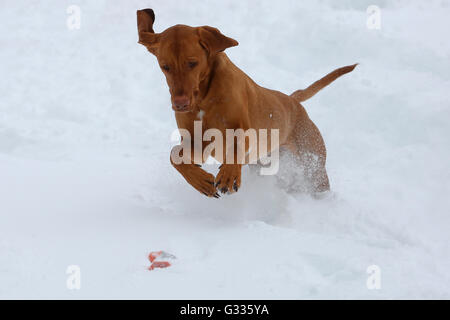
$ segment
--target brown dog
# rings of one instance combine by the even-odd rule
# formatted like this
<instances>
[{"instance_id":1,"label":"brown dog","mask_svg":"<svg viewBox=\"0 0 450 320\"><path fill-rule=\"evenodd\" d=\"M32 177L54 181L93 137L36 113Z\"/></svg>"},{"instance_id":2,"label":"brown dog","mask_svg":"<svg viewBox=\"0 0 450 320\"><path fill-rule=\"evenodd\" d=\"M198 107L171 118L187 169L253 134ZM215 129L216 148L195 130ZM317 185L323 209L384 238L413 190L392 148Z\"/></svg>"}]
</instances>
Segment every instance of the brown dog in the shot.
<instances>
[{"instance_id":1,"label":"brown dog","mask_svg":"<svg viewBox=\"0 0 450 320\"><path fill-rule=\"evenodd\" d=\"M209 26L195 27L176 25L160 33L154 33L153 26L155 18L153 9L137 10L139 42L155 55L168 83L172 104L178 127L189 131L194 137L194 121L202 121L201 126L202 133L209 128L216 128L226 136L226 129L256 129L279 129L279 145L269 145L267 150L271 151L279 147L289 150L301 166L305 169L304 173L311 186L311 192L320 192L329 190L329 182L325 167L326 151L322 136L300 103L310 98L321 89L342 75L352 71L356 65L344 67L334 71L304 90L298 90L289 96L280 92L260 87L242 71L232 63L223 51L227 48L237 46L238 42L224 35L217 29ZM172 164L195 189L209 197L219 197L217 189L224 193L232 193L237 191L241 184L241 169L244 162L239 158L235 145L227 145L225 140L223 154L211 153L212 156L222 162L231 152L233 161L223 163L216 178L193 162L178 164L171 160ZM203 141L199 144L192 140L188 142L192 147L192 160L194 151L200 147L202 152L209 144ZM245 149L248 153L251 146L245 141ZM207 159L202 156L201 164Z\"/></svg>"}]
</instances>

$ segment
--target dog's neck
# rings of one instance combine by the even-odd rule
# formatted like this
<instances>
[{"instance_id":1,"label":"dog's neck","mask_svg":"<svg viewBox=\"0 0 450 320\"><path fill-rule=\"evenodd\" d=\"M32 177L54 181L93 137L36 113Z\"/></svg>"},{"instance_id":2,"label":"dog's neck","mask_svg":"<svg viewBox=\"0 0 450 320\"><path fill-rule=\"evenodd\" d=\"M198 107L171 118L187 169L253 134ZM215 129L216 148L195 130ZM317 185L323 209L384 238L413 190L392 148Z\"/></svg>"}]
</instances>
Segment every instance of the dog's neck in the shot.
<instances>
[{"instance_id":1,"label":"dog's neck","mask_svg":"<svg viewBox=\"0 0 450 320\"><path fill-rule=\"evenodd\" d=\"M225 71L223 67L230 61L226 54L223 51L214 57L209 63L208 74L205 75L203 79L199 85L199 90L198 101L192 112L196 114L201 110L206 111L205 109L208 109L208 104L211 102L208 96L210 89L214 84L215 79L217 76L217 74Z\"/></svg>"}]
</instances>

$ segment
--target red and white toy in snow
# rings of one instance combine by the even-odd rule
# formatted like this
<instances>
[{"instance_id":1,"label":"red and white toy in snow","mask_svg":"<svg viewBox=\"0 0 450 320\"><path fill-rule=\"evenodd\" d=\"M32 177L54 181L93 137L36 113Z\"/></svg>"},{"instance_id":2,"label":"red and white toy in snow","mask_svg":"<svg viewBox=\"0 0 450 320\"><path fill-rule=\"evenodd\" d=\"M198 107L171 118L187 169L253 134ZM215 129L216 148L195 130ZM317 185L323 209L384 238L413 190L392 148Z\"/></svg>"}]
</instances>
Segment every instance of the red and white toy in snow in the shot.
<instances>
[{"instance_id":1,"label":"red and white toy in snow","mask_svg":"<svg viewBox=\"0 0 450 320\"><path fill-rule=\"evenodd\" d=\"M151 270L153 270L156 268L166 268L170 266L171 266L171 261L172 261L177 258L175 256L164 251L157 251L155 252L151 252L148 257L151 263L151 266L147 269Z\"/></svg>"}]
</instances>

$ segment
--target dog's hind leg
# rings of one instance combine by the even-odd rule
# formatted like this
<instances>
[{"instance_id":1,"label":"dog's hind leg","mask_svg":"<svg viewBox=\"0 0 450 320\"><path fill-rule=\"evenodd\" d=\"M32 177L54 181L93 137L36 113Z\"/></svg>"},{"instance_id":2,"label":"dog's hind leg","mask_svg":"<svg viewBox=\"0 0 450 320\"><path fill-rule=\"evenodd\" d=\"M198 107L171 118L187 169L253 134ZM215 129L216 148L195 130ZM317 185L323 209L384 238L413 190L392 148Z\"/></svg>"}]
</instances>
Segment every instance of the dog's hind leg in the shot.
<instances>
[{"instance_id":1,"label":"dog's hind leg","mask_svg":"<svg viewBox=\"0 0 450 320\"><path fill-rule=\"evenodd\" d=\"M312 121L308 118L303 118L303 121L299 122L294 129L286 146L289 149L293 156L294 161L298 170L303 172L304 182L305 186L302 189L312 194L321 193L330 190L330 185L325 165L326 165L326 148L322 137L319 131Z\"/></svg>"},{"instance_id":2,"label":"dog's hind leg","mask_svg":"<svg viewBox=\"0 0 450 320\"><path fill-rule=\"evenodd\" d=\"M315 154L303 154L301 157L301 165L303 166L304 170L305 177L308 183L308 189L310 193L315 194L325 192L330 190L330 186L328 177L325 166L325 159Z\"/></svg>"}]
</instances>

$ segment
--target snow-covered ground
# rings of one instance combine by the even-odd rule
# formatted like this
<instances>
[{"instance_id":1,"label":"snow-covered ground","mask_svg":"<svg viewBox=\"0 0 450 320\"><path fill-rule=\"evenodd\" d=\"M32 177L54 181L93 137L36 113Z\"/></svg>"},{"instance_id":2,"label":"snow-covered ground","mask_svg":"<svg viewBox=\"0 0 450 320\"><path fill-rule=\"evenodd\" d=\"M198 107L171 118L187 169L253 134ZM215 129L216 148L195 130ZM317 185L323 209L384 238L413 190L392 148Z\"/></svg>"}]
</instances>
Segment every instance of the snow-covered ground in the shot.
<instances>
[{"instance_id":1,"label":"snow-covered ground","mask_svg":"<svg viewBox=\"0 0 450 320\"><path fill-rule=\"evenodd\" d=\"M317 1L239 1L111 1L101 0L46 1L2 0L0 4L0 293L0 298L276 298L450 298L450 125L450 41L450 1L327 0ZM235 195L210 200L192 189L169 164L170 138L176 126L170 106L168 89L154 57L137 43L136 9L152 7L156 14L156 32L175 24L212 25L241 44L227 51L231 59L261 85L289 93L306 86L337 67L359 62L358 68L303 104L324 136L328 150L328 168L333 194L320 201L305 195L289 195L275 186L275 177L252 177L245 168L242 189ZM178 256L171 268L148 271L147 253L161 249ZM368 30L366 8L373 3L381 8L381 30ZM81 29L69 30L66 25L67 7L72 4L81 7ZM81 273L81 290L69 290L66 285L68 265L79 265ZM367 289L368 267L375 264L381 271L381 290Z\"/></svg>"}]
</instances>

